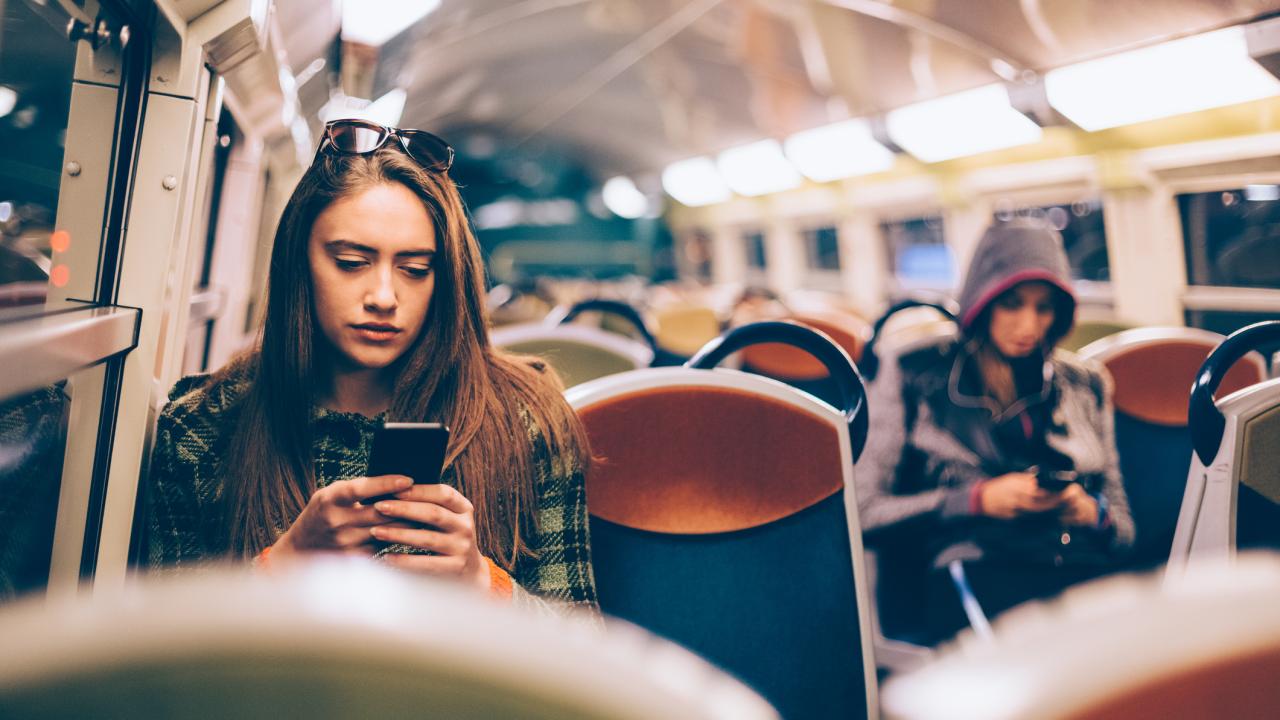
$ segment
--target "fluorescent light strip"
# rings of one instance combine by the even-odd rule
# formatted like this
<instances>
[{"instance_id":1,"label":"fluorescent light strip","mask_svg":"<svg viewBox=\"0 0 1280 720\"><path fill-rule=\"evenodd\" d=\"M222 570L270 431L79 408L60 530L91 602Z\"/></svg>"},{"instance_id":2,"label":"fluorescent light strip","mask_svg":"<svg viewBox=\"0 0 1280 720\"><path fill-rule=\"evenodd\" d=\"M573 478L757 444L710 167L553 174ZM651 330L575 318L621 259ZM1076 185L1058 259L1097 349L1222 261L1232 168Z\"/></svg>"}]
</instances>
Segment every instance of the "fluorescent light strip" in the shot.
<instances>
[{"instance_id":1,"label":"fluorescent light strip","mask_svg":"<svg viewBox=\"0 0 1280 720\"><path fill-rule=\"evenodd\" d=\"M439 7L441 0L343 0L341 37L345 41L378 47L410 27Z\"/></svg>"},{"instance_id":2,"label":"fluorescent light strip","mask_svg":"<svg viewBox=\"0 0 1280 720\"><path fill-rule=\"evenodd\" d=\"M620 217L628 219L635 219L644 215L648 210L648 199L637 188L632 180L625 176L618 176L610 179L604 184L602 192L602 199L608 209Z\"/></svg>"},{"instance_id":3,"label":"fluorescent light strip","mask_svg":"<svg viewBox=\"0 0 1280 720\"><path fill-rule=\"evenodd\" d=\"M815 182L826 182L854 176L879 172L889 169L894 163L894 154L874 139L869 124L865 120L855 119L840 122L796 133L785 141L784 148L786 155L802 174Z\"/></svg>"},{"instance_id":4,"label":"fluorescent light strip","mask_svg":"<svg viewBox=\"0 0 1280 720\"><path fill-rule=\"evenodd\" d=\"M723 202L730 198L729 188L719 174L713 161L706 157L696 157L674 163L666 167L662 174L663 189L676 200L687 206L694 207Z\"/></svg>"},{"instance_id":5,"label":"fluorescent light strip","mask_svg":"<svg viewBox=\"0 0 1280 720\"><path fill-rule=\"evenodd\" d=\"M999 84L993 84L911 105L889 112L886 121L890 137L906 151L925 162L936 162L1036 142L1042 137L1041 129L1028 118L1012 108L1005 87Z\"/></svg>"},{"instance_id":6,"label":"fluorescent light strip","mask_svg":"<svg viewBox=\"0 0 1280 720\"><path fill-rule=\"evenodd\" d=\"M717 165L724 180L734 192L748 197L768 194L793 188L801 184L802 179L799 173L784 155L780 144L775 140L764 140L724 151L718 156Z\"/></svg>"},{"instance_id":7,"label":"fluorescent light strip","mask_svg":"<svg viewBox=\"0 0 1280 720\"><path fill-rule=\"evenodd\" d=\"M1045 77L1046 94L1051 105L1082 129L1092 131L1264 98L1280 93L1280 82L1249 57L1242 25L1051 70Z\"/></svg>"}]
</instances>

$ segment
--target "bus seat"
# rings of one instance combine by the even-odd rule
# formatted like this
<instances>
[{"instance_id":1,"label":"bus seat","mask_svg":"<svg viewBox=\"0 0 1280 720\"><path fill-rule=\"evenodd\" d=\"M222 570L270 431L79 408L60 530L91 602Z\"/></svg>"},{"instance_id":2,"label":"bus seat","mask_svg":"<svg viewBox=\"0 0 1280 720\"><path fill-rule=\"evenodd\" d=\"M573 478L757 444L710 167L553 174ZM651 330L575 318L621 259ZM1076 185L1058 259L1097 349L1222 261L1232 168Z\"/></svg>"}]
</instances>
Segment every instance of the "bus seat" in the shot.
<instances>
[{"instance_id":1,"label":"bus seat","mask_svg":"<svg viewBox=\"0 0 1280 720\"><path fill-rule=\"evenodd\" d=\"M254 718L307 717L316 720L358 717L520 718L777 718L776 713L756 694L691 654L628 625L601 631L597 623L521 611L445 581L412 576L362 559L333 559L280 566L267 573L227 567L180 575L143 577L121 591L34 599L0 608L0 630L6 649L0 656L0 717L56 720L91 717Z\"/></svg>"},{"instance_id":2,"label":"bus seat","mask_svg":"<svg viewBox=\"0 0 1280 720\"><path fill-rule=\"evenodd\" d=\"M1190 563L1231 558L1236 548L1265 547L1280 549L1280 436L1280 379L1262 381L1233 393L1218 390L1229 375L1222 369L1234 366L1241 357L1258 356L1253 348L1280 339L1280 320L1254 324L1230 335L1204 362L1197 375L1189 404L1189 422L1194 451L1170 558L1170 572L1181 571Z\"/></svg>"},{"instance_id":3,"label":"bus seat","mask_svg":"<svg viewBox=\"0 0 1280 720\"><path fill-rule=\"evenodd\" d=\"M1122 474L1137 533L1131 561L1137 567L1158 565L1168 559L1191 460L1191 438L1187 426L1187 405L1192 384L1204 359L1223 339L1222 335L1201 329L1176 327L1127 330L1101 339L1081 349L1081 356L1099 361L1109 370L1114 382L1115 432ZM1266 375L1261 358L1249 357L1233 365L1223 380L1223 387L1234 390L1256 383Z\"/></svg>"},{"instance_id":4,"label":"bus seat","mask_svg":"<svg viewBox=\"0 0 1280 720\"><path fill-rule=\"evenodd\" d=\"M700 305L677 305L663 308L655 312L656 331L655 336L660 358L658 365L680 364L695 353L703 346L720 335L721 325L720 320L712 308Z\"/></svg>"},{"instance_id":5,"label":"bus seat","mask_svg":"<svg viewBox=\"0 0 1280 720\"><path fill-rule=\"evenodd\" d=\"M825 366L808 353L796 347L782 343L765 343L744 348L741 355L742 370L776 379L809 393L835 406L840 404L839 390ZM870 335L869 328L863 321L845 314L831 313L792 314L786 319L816 329L829 337L855 362L859 362L865 342Z\"/></svg>"},{"instance_id":6,"label":"bus seat","mask_svg":"<svg viewBox=\"0 0 1280 720\"><path fill-rule=\"evenodd\" d=\"M1104 321L1078 321L1073 327L1071 332L1060 342L1059 346L1067 350L1077 352L1086 346L1098 340L1132 328L1131 325L1116 322Z\"/></svg>"},{"instance_id":7,"label":"bus seat","mask_svg":"<svg viewBox=\"0 0 1280 720\"><path fill-rule=\"evenodd\" d=\"M882 695L883 716L895 720L931 720L1039 718L1045 720L1131 720L1138 717L1171 720L1280 717L1280 686L1273 680L1280 671L1280 613L1275 612L1275 599L1280 593L1280 558L1270 553L1244 557L1234 566L1205 564L1186 576L1162 582L1156 575L1114 576L1073 588L1051 602L1026 604L1007 613L995 622L995 642L977 642L973 636L963 636L933 663L916 672L888 679Z\"/></svg>"},{"instance_id":8,"label":"bus seat","mask_svg":"<svg viewBox=\"0 0 1280 720\"><path fill-rule=\"evenodd\" d=\"M848 356L818 332L792 323L766 322L739 327L711 344L681 368L652 368L604 378L570 389L565 395L585 423L595 455L603 459L587 477L594 569L602 610L681 643L748 683L789 718L875 716L876 689L859 524L853 490L853 467L867 429L862 385ZM714 366L730 354L754 342L802 343L830 367L844 394L841 411L775 380Z\"/></svg>"},{"instance_id":9,"label":"bus seat","mask_svg":"<svg viewBox=\"0 0 1280 720\"><path fill-rule=\"evenodd\" d=\"M595 299L578 303L570 308L553 311L541 322L516 324L492 329L489 340L497 347L513 352L536 355L547 361L559 374L566 387L609 375L650 366L654 362L656 349L653 338L639 314L630 306L618 301ZM643 340L636 340L596 327L571 324L583 312L602 312L627 320L638 332Z\"/></svg>"}]
</instances>

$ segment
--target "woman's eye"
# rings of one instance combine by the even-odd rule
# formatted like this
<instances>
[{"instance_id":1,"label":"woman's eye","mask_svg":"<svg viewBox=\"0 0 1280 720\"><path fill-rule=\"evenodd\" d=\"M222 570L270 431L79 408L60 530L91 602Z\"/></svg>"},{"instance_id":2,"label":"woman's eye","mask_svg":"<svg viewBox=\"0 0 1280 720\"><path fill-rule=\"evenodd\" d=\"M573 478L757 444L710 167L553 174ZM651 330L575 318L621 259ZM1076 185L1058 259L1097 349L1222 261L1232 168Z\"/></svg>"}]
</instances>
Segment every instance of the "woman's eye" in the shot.
<instances>
[{"instance_id":1,"label":"woman's eye","mask_svg":"<svg viewBox=\"0 0 1280 720\"><path fill-rule=\"evenodd\" d=\"M432 266L403 266L403 270L409 275L414 278L425 278L431 274L432 270Z\"/></svg>"},{"instance_id":2,"label":"woman's eye","mask_svg":"<svg viewBox=\"0 0 1280 720\"><path fill-rule=\"evenodd\" d=\"M344 258L338 257L340 258L335 258L335 262L340 269L346 271L355 271L367 265L367 262L362 259Z\"/></svg>"}]
</instances>

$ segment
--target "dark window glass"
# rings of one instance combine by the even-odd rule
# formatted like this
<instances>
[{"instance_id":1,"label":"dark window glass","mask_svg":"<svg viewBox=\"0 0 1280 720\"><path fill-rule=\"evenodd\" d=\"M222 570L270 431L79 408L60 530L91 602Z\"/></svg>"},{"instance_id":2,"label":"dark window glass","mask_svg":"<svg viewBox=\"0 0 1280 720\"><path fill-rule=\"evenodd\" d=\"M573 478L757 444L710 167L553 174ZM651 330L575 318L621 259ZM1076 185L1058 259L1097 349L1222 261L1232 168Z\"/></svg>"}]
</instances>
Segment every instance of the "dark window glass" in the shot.
<instances>
[{"instance_id":1,"label":"dark window glass","mask_svg":"<svg viewBox=\"0 0 1280 720\"><path fill-rule=\"evenodd\" d=\"M1225 310L1189 310L1184 313L1187 326L1202 328L1226 335L1253 323L1270 320L1280 320L1280 312L1271 313L1257 312L1245 312ZM1280 341L1259 346L1259 350L1269 361L1275 353L1280 352Z\"/></svg>"},{"instance_id":2,"label":"dark window glass","mask_svg":"<svg viewBox=\"0 0 1280 720\"><path fill-rule=\"evenodd\" d=\"M1189 284L1243 287L1280 288L1280 185L1256 185L1236 190L1178 195L1177 199L1182 221Z\"/></svg>"},{"instance_id":3,"label":"dark window glass","mask_svg":"<svg viewBox=\"0 0 1280 720\"><path fill-rule=\"evenodd\" d=\"M694 279L701 281L711 280L712 274L712 241L710 233L704 230L698 229L690 233L685 237L683 249L687 265L690 269Z\"/></svg>"},{"instance_id":4,"label":"dark window glass","mask_svg":"<svg viewBox=\"0 0 1280 720\"><path fill-rule=\"evenodd\" d=\"M763 231L745 231L742 236L745 245L747 265L751 268L758 269L764 269L766 265L765 242L765 237Z\"/></svg>"},{"instance_id":5,"label":"dark window glass","mask_svg":"<svg viewBox=\"0 0 1280 720\"><path fill-rule=\"evenodd\" d=\"M809 268L816 270L840 270L840 265L837 228L830 226L825 226L807 230L803 232L804 243L807 249Z\"/></svg>"},{"instance_id":6,"label":"dark window glass","mask_svg":"<svg viewBox=\"0 0 1280 720\"><path fill-rule=\"evenodd\" d=\"M1016 217L1025 216L1039 217L1061 232L1073 279L1104 282L1110 281L1109 258L1107 250L1102 203L1098 198L1067 204L1015 208L1011 203L998 203L994 222L1006 222Z\"/></svg>"},{"instance_id":7,"label":"dark window glass","mask_svg":"<svg viewBox=\"0 0 1280 720\"><path fill-rule=\"evenodd\" d=\"M54 284L65 285L69 275L65 266L53 273L51 247L68 242L67 237L53 237L64 152L64 139L69 111L76 44L68 41L59 23L66 23L63 15L41 3L18 2L0 3L0 307L43 304L52 273Z\"/></svg>"},{"instance_id":8,"label":"dark window glass","mask_svg":"<svg viewBox=\"0 0 1280 720\"><path fill-rule=\"evenodd\" d=\"M895 277L905 285L918 285L930 287L950 287L955 284L955 265L950 248L945 244L942 217L937 215L881 223L880 228L888 248Z\"/></svg>"}]
</instances>

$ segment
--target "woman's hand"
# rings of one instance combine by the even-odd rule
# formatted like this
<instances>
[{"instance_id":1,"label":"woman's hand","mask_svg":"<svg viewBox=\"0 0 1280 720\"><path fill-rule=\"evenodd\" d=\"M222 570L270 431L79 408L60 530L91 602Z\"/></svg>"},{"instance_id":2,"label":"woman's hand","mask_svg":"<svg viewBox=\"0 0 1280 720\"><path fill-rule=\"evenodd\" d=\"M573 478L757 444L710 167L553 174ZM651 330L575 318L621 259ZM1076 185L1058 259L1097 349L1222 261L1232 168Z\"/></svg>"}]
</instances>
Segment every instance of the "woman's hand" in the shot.
<instances>
[{"instance_id":1,"label":"woman's hand","mask_svg":"<svg viewBox=\"0 0 1280 720\"><path fill-rule=\"evenodd\" d=\"M477 547L473 507L469 500L451 486L443 484L421 484L397 494L397 500L386 500L376 503L375 508L385 516L403 521L373 528L373 537L385 542L397 543L431 551L435 555L387 554L382 559L400 568L437 575L451 576L486 591L490 585L489 566Z\"/></svg>"},{"instance_id":2,"label":"woman's hand","mask_svg":"<svg viewBox=\"0 0 1280 720\"><path fill-rule=\"evenodd\" d=\"M999 519L1010 519L1026 513L1047 511L1057 507L1062 501L1060 495L1049 492L1039 487L1034 474L1022 472L1016 472L1003 475L983 482L979 488L979 506L982 514Z\"/></svg>"},{"instance_id":3,"label":"woman's hand","mask_svg":"<svg viewBox=\"0 0 1280 720\"><path fill-rule=\"evenodd\" d=\"M1097 500L1086 492L1079 483L1071 483L1060 494L1061 501L1060 518L1064 525L1072 526L1095 527L1099 522L1099 509Z\"/></svg>"},{"instance_id":4,"label":"woman's hand","mask_svg":"<svg viewBox=\"0 0 1280 720\"><path fill-rule=\"evenodd\" d=\"M317 490L311 497L298 517L272 548L272 559L277 560L287 556L311 552L332 552L369 555L373 551L371 527L387 523L388 519L371 506L360 504L365 499L402 491L412 486L412 480L405 476L387 475L338 481Z\"/></svg>"}]
</instances>

